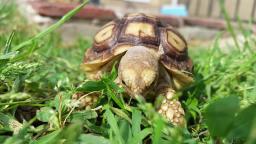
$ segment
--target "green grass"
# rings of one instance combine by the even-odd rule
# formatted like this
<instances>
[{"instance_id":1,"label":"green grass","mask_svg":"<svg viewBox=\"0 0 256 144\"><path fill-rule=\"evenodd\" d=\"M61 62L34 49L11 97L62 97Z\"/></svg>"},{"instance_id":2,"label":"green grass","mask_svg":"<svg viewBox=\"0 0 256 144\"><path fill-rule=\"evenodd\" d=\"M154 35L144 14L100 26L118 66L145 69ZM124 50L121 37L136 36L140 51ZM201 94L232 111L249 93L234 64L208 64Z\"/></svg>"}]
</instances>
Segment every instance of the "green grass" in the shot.
<instances>
[{"instance_id":1,"label":"green grass","mask_svg":"<svg viewBox=\"0 0 256 144\"><path fill-rule=\"evenodd\" d=\"M256 142L256 66L255 39L251 37L252 32L241 29L247 41L240 48L232 47L229 53L224 53L219 45L221 34L217 37L215 41L209 48L199 49L190 49L190 55L195 65L194 71L195 77L195 83L181 92L181 100L186 112L187 128L174 127L161 118L156 112L153 105L140 99L127 106L122 97L123 89L119 88L113 81L117 74L115 69L98 81L88 81L80 68L83 57L84 51L91 46L91 38L80 37L72 46L67 47L62 43L58 34L54 33L55 29L65 22L74 13L70 13L59 22L43 32L39 32L35 26L29 25L18 13L14 4L3 4L1 0L0 7L0 124L0 143L9 144L24 144L28 143L37 144L77 143L92 144L102 144L115 143L119 144L158 143L234 143L243 143L252 144ZM78 108L78 101L72 99L72 95L79 92L88 93L100 93L100 98L96 105L96 109L91 110ZM228 28L235 40L235 32L230 24ZM230 20L226 14L228 24Z\"/></svg>"}]
</instances>

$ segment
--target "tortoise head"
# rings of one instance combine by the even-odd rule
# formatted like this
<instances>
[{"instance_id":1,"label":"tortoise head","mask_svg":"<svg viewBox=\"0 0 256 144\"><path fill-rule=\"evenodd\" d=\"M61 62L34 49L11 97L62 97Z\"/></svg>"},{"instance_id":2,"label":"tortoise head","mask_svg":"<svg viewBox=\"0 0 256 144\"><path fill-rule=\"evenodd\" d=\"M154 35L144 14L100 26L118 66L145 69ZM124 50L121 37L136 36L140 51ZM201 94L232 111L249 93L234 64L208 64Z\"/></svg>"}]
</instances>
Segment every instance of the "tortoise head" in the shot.
<instances>
[{"instance_id":1,"label":"tortoise head","mask_svg":"<svg viewBox=\"0 0 256 144\"><path fill-rule=\"evenodd\" d=\"M131 94L131 96L140 95L145 94L145 93L149 88L152 85L156 82L156 78L158 77L158 62L159 58L156 53L155 53L148 48L143 46L135 46L133 47L128 49L126 53L121 59L118 70L118 75L119 79L122 83L123 87L125 88L127 92Z\"/></svg>"}]
</instances>

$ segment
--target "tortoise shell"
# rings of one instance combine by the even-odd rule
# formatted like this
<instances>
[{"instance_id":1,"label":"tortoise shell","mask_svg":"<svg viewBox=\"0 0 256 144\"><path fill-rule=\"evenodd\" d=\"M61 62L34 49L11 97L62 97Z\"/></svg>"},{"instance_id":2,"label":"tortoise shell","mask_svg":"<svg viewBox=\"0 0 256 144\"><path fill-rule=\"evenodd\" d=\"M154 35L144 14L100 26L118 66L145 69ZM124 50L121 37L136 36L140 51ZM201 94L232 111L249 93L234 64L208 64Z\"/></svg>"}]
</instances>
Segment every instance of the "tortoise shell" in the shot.
<instances>
[{"instance_id":1,"label":"tortoise shell","mask_svg":"<svg viewBox=\"0 0 256 144\"><path fill-rule=\"evenodd\" d=\"M100 31L96 34L94 38L94 42L92 48L88 49L85 54L84 61L82 67L86 72L93 72L98 71L106 64L112 60L116 57L125 53L131 47L140 45L145 46L156 51L163 51L160 57L160 62L179 82L188 83L192 82L191 72L192 70L192 62L188 56L187 49L187 44L185 40L180 33L175 30L171 27L164 26L158 18L153 16L146 15L141 13L135 14L129 14L125 16L119 20L112 21L103 26Z\"/></svg>"}]
</instances>

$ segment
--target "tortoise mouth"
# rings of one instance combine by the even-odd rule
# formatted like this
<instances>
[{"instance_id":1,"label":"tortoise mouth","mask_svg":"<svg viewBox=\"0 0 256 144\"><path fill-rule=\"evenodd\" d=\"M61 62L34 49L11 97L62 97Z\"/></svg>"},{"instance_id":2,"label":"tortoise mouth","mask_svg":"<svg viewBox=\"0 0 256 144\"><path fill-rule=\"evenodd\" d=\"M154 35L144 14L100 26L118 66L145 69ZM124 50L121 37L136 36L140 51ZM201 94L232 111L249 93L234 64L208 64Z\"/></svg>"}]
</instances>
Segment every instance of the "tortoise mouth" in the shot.
<instances>
[{"instance_id":1,"label":"tortoise mouth","mask_svg":"<svg viewBox=\"0 0 256 144\"><path fill-rule=\"evenodd\" d=\"M126 93L133 98L135 98L137 96L141 96L146 97L148 94L153 92L158 82L158 74L156 79L155 77L155 80L148 86L146 86L137 90L134 89L130 87L126 84L125 83L122 79L121 81L121 85L125 90Z\"/></svg>"}]
</instances>

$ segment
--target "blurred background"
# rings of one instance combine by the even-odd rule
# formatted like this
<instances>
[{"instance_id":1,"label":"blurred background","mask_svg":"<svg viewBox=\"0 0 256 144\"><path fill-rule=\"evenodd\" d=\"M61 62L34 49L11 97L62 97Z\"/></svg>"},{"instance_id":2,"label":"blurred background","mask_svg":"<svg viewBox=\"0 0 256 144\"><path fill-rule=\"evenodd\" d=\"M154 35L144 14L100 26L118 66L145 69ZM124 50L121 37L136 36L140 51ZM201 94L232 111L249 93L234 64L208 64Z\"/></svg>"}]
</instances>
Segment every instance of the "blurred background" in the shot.
<instances>
[{"instance_id":1,"label":"blurred background","mask_svg":"<svg viewBox=\"0 0 256 144\"><path fill-rule=\"evenodd\" d=\"M75 18L64 25L59 31L62 35L62 39L67 43L71 43L79 36L93 36L99 29L103 25L109 21L118 18L120 18L127 13L142 12L158 16L164 23L177 28L185 37L189 42L189 44L198 46L207 45L213 40L217 33L227 29L225 18L219 1L217 0L138 0L91 0L90 5L85 7ZM81 0L16 0L19 8L23 15L25 15L30 22L35 23L42 27L46 27L53 23L81 2ZM254 23L256 19L256 0L226 0L223 5L230 19L237 28L241 22L246 28L253 32L254 30ZM220 43L223 45L233 45L232 40L229 35L224 33L224 37ZM243 37L238 34L237 37L239 41L244 42Z\"/></svg>"}]
</instances>

